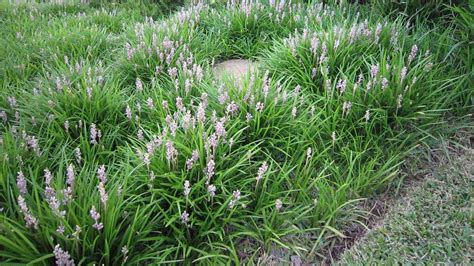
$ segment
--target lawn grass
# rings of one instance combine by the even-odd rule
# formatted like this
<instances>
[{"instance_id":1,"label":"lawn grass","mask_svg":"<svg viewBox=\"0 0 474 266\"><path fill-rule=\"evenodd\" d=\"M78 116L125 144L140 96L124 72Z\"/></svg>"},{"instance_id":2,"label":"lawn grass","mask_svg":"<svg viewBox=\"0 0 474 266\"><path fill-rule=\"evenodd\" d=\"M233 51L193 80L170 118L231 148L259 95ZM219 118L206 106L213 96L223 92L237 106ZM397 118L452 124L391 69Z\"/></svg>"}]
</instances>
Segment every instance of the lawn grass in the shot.
<instances>
[{"instance_id":1,"label":"lawn grass","mask_svg":"<svg viewBox=\"0 0 474 266\"><path fill-rule=\"evenodd\" d=\"M167 263L198 264L251 263L276 246L311 263L320 259L324 248L346 223L357 220L353 207L361 199L377 193L397 177L403 162L412 151L447 125L446 116L453 116L452 120L465 119L472 111L473 89L469 45L469 14L461 7L447 23L420 21L414 24L402 15L394 19L368 5L308 3L303 1L197 2L178 8L166 2L138 4L131 2L104 4L1 4L0 89L1 138L0 155L0 259L8 263L59 264L122 264ZM261 67L245 79L241 85L216 79L212 71L214 64L230 58L244 58L258 61ZM243 251L244 243L251 243L252 251Z\"/></svg>"},{"instance_id":2,"label":"lawn grass","mask_svg":"<svg viewBox=\"0 0 474 266\"><path fill-rule=\"evenodd\" d=\"M473 162L474 156L472 147L465 147L457 152L445 150L441 157L445 160L440 167L426 168L426 178L413 186L404 188L403 196L391 208L383 222L352 248L343 255L339 265L356 264L445 264L470 265L473 260L473 250L472 243L473 239L472 216L473 205L472 198L474 194L473 188L474 176Z\"/></svg>"}]
</instances>

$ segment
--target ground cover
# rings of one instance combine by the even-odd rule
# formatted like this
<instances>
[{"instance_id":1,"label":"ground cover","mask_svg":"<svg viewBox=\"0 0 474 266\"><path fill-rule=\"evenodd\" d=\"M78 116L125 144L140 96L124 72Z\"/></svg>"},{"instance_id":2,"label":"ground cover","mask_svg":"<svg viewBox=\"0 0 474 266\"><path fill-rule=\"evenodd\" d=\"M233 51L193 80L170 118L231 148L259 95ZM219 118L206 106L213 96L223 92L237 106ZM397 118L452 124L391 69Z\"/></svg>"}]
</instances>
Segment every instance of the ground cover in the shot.
<instances>
[{"instance_id":1,"label":"ground cover","mask_svg":"<svg viewBox=\"0 0 474 266\"><path fill-rule=\"evenodd\" d=\"M0 206L0 258L6 262L46 264L81 264L204 263L251 263L272 250L280 249L308 262L318 261L324 256L323 251L346 224L358 219L356 206L360 199L376 194L398 177L404 160L418 145L425 145L434 133L446 128L445 120L471 121L472 95L469 43L464 23L450 17L445 24L422 22L373 11L370 5L337 5L320 3L260 1L227 2L212 1L187 4L181 8L157 9L156 5L112 4L95 5L73 4L1 5L0 92L1 123ZM217 78L212 68L225 60L238 58L258 62L258 68L240 82Z\"/></svg>"}]
</instances>

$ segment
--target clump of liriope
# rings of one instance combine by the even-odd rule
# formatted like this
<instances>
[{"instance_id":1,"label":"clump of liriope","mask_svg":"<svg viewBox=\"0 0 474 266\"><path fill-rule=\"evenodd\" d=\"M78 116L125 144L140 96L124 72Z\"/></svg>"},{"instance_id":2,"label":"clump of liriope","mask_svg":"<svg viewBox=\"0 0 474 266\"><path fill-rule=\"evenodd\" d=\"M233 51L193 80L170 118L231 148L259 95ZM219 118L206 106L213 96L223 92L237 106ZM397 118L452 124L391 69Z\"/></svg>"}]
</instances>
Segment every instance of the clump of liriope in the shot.
<instances>
[{"instance_id":1,"label":"clump of liriope","mask_svg":"<svg viewBox=\"0 0 474 266\"><path fill-rule=\"evenodd\" d=\"M311 98L332 114L341 116L350 126L364 122L368 122L373 115L379 113L391 127L398 127L402 124L422 121L427 124L428 119L442 115L441 110L450 107L455 97L462 93L459 81L446 65L438 62L443 55L439 49L431 51L429 45L431 41L429 37L419 37L416 31L413 36L408 36L403 23L380 22L373 24L366 20L358 22L352 18L335 24L330 28L323 28L318 25L304 29L275 46L262 59L268 69L289 84L300 84L312 94ZM454 82L448 82L451 78Z\"/></svg>"},{"instance_id":2,"label":"clump of liriope","mask_svg":"<svg viewBox=\"0 0 474 266\"><path fill-rule=\"evenodd\" d=\"M3 30L2 51L6 56L1 59L5 75L0 75L1 79L11 83L30 81L43 74L43 71L49 71L56 68L57 57L61 60L66 56L76 59L82 58L87 59L108 58L114 45L114 34L121 31L124 23L130 23L141 18L136 10L125 10L118 8L109 7L95 10L86 5L75 4L71 5L32 4L26 5L10 6L6 8L3 23Z\"/></svg>"}]
</instances>

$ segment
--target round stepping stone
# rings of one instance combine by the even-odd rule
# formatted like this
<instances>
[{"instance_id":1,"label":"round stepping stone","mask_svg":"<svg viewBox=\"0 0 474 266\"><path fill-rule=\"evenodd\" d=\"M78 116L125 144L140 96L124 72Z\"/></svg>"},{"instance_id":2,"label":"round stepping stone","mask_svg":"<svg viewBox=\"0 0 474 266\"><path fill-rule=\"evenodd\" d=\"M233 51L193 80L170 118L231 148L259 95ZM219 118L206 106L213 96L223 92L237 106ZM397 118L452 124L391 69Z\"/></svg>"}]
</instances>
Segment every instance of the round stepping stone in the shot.
<instances>
[{"instance_id":1,"label":"round stepping stone","mask_svg":"<svg viewBox=\"0 0 474 266\"><path fill-rule=\"evenodd\" d=\"M238 83L242 82L246 74L256 69L256 63L249 60L241 59L230 59L232 60L227 60L217 64L214 66L213 71L217 78L221 80L225 77L229 77L236 80Z\"/></svg>"}]
</instances>

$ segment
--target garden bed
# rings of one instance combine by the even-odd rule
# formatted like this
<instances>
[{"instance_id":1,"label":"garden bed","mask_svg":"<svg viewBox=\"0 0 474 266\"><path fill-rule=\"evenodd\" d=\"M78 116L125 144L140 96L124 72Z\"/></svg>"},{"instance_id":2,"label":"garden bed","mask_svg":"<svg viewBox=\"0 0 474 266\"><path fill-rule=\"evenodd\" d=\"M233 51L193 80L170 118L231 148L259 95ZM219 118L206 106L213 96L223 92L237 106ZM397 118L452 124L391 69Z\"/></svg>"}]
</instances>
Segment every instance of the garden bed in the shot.
<instances>
[{"instance_id":1,"label":"garden bed","mask_svg":"<svg viewBox=\"0 0 474 266\"><path fill-rule=\"evenodd\" d=\"M262 259L284 256L290 261L312 263L327 259L327 250L338 236L343 236L345 226L359 220L362 215L357 205L364 199L378 194L399 179L404 164L417 148L450 129L446 121L472 121L471 55L462 10L449 10L451 16L445 22L417 20L400 15L396 18L381 6L274 1L230 2L211 1L160 9L154 4L1 4L0 97L1 134L0 157L0 260L8 263L59 264L194 264L255 263ZM237 68L239 74L249 73L235 81L213 70L227 65Z\"/></svg>"}]
</instances>

